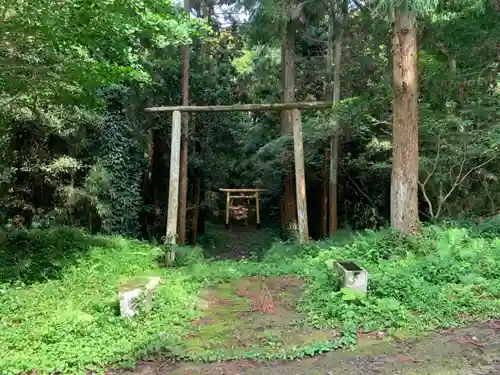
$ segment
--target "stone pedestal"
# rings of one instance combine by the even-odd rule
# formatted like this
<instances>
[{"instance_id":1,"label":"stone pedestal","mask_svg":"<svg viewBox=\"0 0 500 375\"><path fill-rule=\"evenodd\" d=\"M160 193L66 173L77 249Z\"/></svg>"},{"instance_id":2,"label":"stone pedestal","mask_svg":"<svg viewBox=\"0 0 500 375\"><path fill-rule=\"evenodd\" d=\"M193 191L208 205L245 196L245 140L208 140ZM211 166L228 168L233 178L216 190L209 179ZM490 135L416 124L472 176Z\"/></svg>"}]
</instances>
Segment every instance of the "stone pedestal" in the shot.
<instances>
[{"instance_id":1,"label":"stone pedestal","mask_svg":"<svg viewBox=\"0 0 500 375\"><path fill-rule=\"evenodd\" d=\"M354 262L350 261L338 261L333 264L335 269L339 274L341 278L343 288L354 290L360 293L365 294L367 293L368 279L368 275L367 271L358 265Z\"/></svg>"},{"instance_id":2,"label":"stone pedestal","mask_svg":"<svg viewBox=\"0 0 500 375\"><path fill-rule=\"evenodd\" d=\"M118 285L118 290L120 305L120 313L122 317L132 317L143 311L148 312L152 307L152 295L155 288L160 284L160 277L149 277L149 278L130 280L123 282Z\"/></svg>"}]
</instances>

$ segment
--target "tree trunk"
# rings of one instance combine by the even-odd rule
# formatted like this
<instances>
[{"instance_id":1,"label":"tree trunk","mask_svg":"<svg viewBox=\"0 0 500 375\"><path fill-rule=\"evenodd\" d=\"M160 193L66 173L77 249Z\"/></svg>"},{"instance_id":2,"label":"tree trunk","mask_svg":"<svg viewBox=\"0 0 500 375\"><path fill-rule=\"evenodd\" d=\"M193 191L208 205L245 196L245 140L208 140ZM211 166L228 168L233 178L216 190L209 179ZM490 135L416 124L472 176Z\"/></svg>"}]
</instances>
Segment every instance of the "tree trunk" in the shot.
<instances>
[{"instance_id":1,"label":"tree trunk","mask_svg":"<svg viewBox=\"0 0 500 375\"><path fill-rule=\"evenodd\" d=\"M405 2L393 10L392 29L393 77L393 154L391 184L391 226L404 234L411 234L419 231L418 209L418 170L419 166L418 153L418 87L416 21L415 14L408 9L408 4Z\"/></svg>"},{"instance_id":2,"label":"tree trunk","mask_svg":"<svg viewBox=\"0 0 500 375\"><path fill-rule=\"evenodd\" d=\"M193 207L191 219L191 235L190 242L192 246L196 245L198 234L200 227L199 223L200 221L200 212L201 210L200 205L202 201L202 177L203 179L202 168L197 165L194 171L193 186L193 199L192 201ZM204 114L198 114L195 119L195 153L200 160L203 160L201 140L203 136L204 123L202 117ZM206 65L208 53L208 44L204 42L201 46L202 74L206 74ZM208 17L208 23L210 26L210 16L209 7L206 1L201 1L200 4L199 17ZM202 216L201 220L205 220Z\"/></svg>"},{"instance_id":3,"label":"tree trunk","mask_svg":"<svg viewBox=\"0 0 500 375\"><path fill-rule=\"evenodd\" d=\"M334 107L340 102L341 76L341 69L342 47L345 19L347 16L347 2L343 1L341 7L337 2L331 8L328 31L328 68L332 79L331 88L331 95ZM338 118L335 118L335 125L338 129L330 140L330 160L329 183L329 234L330 236L336 233L338 229L338 170L340 127ZM335 30L335 15L338 20L336 33Z\"/></svg>"},{"instance_id":4,"label":"tree trunk","mask_svg":"<svg viewBox=\"0 0 500 375\"><path fill-rule=\"evenodd\" d=\"M182 115L182 134L181 145L180 168L179 202L178 233L177 243L181 245L185 244L186 230L187 197L188 185L188 130L189 115L185 111ZM189 46L183 46L181 51L182 67L182 79L181 83L182 99L182 105L185 106L189 105ZM190 11L189 0L184 0L184 9L188 14Z\"/></svg>"},{"instance_id":5,"label":"tree trunk","mask_svg":"<svg viewBox=\"0 0 500 375\"><path fill-rule=\"evenodd\" d=\"M201 199L200 197L201 191L200 167L198 166L194 169L193 188L193 197L192 204L193 206L191 220L191 234L190 245L196 245L198 228L199 210ZM201 115L197 115L195 120L195 124L196 128L195 133L195 152L201 160L201 146L200 139L202 130Z\"/></svg>"},{"instance_id":6,"label":"tree trunk","mask_svg":"<svg viewBox=\"0 0 500 375\"><path fill-rule=\"evenodd\" d=\"M295 102L295 36L293 23L289 22L285 28L282 39L282 83L283 87L282 102ZM297 232L297 216L296 193L294 176L289 163L286 160L283 167L285 171L283 198L281 208L282 212L281 216L282 220L281 226L287 236L292 232L295 236ZM281 114L281 135L293 135L293 111L289 110L284 110Z\"/></svg>"},{"instance_id":7,"label":"tree trunk","mask_svg":"<svg viewBox=\"0 0 500 375\"><path fill-rule=\"evenodd\" d=\"M324 149L323 161L322 176L322 190L321 209L320 238L324 238L328 236L328 203L329 185L328 180L329 182L329 156L328 147L325 146Z\"/></svg>"},{"instance_id":8,"label":"tree trunk","mask_svg":"<svg viewBox=\"0 0 500 375\"><path fill-rule=\"evenodd\" d=\"M152 168L152 180L150 192L151 196L152 211L149 219L151 236L155 238L160 238L164 236L166 230L165 213L166 213L167 201L165 198L168 194L168 185L169 170L167 162L169 156L167 146L171 139L167 135L165 129L153 129L152 130L153 141Z\"/></svg>"},{"instance_id":9,"label":"tree trunk","mask_svg":"<svg viewBox=\"0 0 500 375\"><path fill-rule=\"evenodd\" d=\"M150 124L150 116L148 119L148 128L147 153L148 163L146 171L144 175L143 192L143 200L146 206L150 204L153 206L154 202L151 198L152 196L153 181L154 155L154 143L153 130ZM143 235L150 240L153 238L151 231L151 223L155 223L155 220L151 221L151 216L149 212L143 211L144 213L142 225L142 229ZM153 210L152 210L154 215L154 208Z\"/></svg>"},{"instance_id":10,"label":"tree trunk","mask_svg":"<svg viewBox=\"0 0 500 375\"><path fill-rule=\"evenodd\" d=\"M199 168L199 174L198 174L200 185L200 206L198 210L197 235L201 235L205 234L205 223L207 214L206 212L206 208L204 205L205 199L206 185L206 181L205 181L203 168ZM205 160L206 156L206 147L207 149L206 141L200 138L200 156L201 160Z\"/></svg>"},{"instance_id":11,"label":"tree trunk","mask_svg":"<svg viewBox=\"0 0 500 375\"><path fill-rule=\"evenodd\" d=\"M151 185L153 169L153 154L154 150L153 135L153 129L149 129L148 132L148 158L147 177L147 181L149 187Z\"/></svg>"}]
</instances>

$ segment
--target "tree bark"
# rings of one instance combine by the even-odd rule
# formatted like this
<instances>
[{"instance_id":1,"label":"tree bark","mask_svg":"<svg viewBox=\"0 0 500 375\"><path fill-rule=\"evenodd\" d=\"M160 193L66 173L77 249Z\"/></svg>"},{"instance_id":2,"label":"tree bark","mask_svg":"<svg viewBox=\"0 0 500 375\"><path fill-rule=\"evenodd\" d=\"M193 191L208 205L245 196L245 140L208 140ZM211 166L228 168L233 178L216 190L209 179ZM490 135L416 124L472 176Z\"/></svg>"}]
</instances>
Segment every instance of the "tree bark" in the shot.
<instances>
[{"instance_id":1,"label":"tree bark","mask_svg":"<svg viewBox=\"0 0 500 375\"><path fill-rule=\"evenodd\" d=\"M200 213L203 210L199 207L202 201L202 184L203 174L202 169L198 164L194 170L193 187L193 199L192 201L193 207L191 219L191 235L190 242L192 246L196 245L198 234L200 227L199 223L200 219L205 220ZM204 121L201 114L196 116L194 123L195 125L195 153L200 160L203 160L202 140L204 127ZM208 43L202 43L200 50L202 62L202 74L206 74L208 50ZM208 18L208 24L210 25L210 9L206 1L202 0L200 3L199 16Z\"/></svg>"},{"instance_id":2,"label":"tree bark","mask_svg":"<svg viewBox=\"0 0 500 375\"><path fill-rule=\"evenodd\" d=\"M283 89L282 102L295 102L295 76L296 72L295 57L295 32L293 23L289 22L285 27L282 38L282 83ZM297 212L296 193L294 177L291 171L290 164L285 161L283 168L285 172L283 184L283 197L281 209L282 211L282 221L281 226L287 236L291 233L297 234ZM281 135L289 135L293 134L293 128L294 120L293 111L285 110L281 112Z\"/></svg>"},{"instance_id":3,"label":"tree bark","mask_svg":"<svg viewBox=\"0 0 500 375\"><path fill-rule=\"evenodd\" d=\"M153 135L153 129L148 129L148 161L147 174L147 178L148 186L151 185L152 180L153 166L153 154L154 150Z\"/></svg>"},{"instance_id":4,"label":"tree bark","mask_svg":"<svg viewBox=\"0 0 500 375\"><path fill-rule=\"evenodd\" d=\"M328 209L329 181L329 151L327 145L324 148L323 162L322 175L322 188L321 211L320 238L324 238L328 236Z\"/></svg>"},{"instance_id":5,"label":"tree bark","mask_svg":"<svg viewBox=\"0 0 500 375\"><path fill-rule=\"evenodd\" d=\"M194 171L193 186L193 198L192 203L193 207L191 219L191 237L190 241L191 245L196 245L198 228L199 210L201 199L201 187L200 168L201 167L197 166ZM200 139L202 130L202 126L200 116L198 115L195 120L195 152L201 159L201 146Z\"/></svg>"},{"instance_id":6,"label":"tree bark","mask_svg":"<svg viewBox=\"0 0 500 375\"><path fill-rule=\"evenodd\" d=\"M187 199L188 181L188 127L189 117L188 113L182 113L182 136L181 143L180 166L179 204L178 233L177 243L181 245L185 244L186 230ZM182 64L182 79L181 83L182 99L182 105L185 106L189 105L189 46L182 46L181 54ZM188 14L190 11L189 0L184 0L184 9Z\"/></svg>"},{"instance_id":7,"label":"tree bark","mask_svg":"<svg viewBox=\"0 0 500 375\"><path fill-rule=\"evenodd\" d=\"M418 207L418 173L419 169L418 150L418 89L416 19L415 14L408 9L408 4L405 2L393 10L392 29L393 77L393 152L391 186L391 226L404 234L411 234L419 231Z\"/></svg>"},{"instance_id":8,"label":"tree bark","mask_svg":"<svg viewBox=\"0 0 500 375\"><path fill-rule=\"evenodd\" d=\"M339 7L337 3L335 6L331 6L329 21L328 54L327 52L328 68L332 80L331 87L331 92L333 104L336 105L340 102L342 45L343 39L344 18L347 14L345 1L343 1L343 5ZM338 172L339 142L340 132L338 118L334 121L337 129L334 135L330 140L330 160L329 183L329 232L330 236L336 233L338 229ZM337 12L339 21L337 22L338 28L335 36L335 18Z\"/></svg>"},{"instance_id":9,"label":"tree bark","mask_svg":"<svg viewBox=\"0 0 500 375\"><path fill-rule=\"evenodd\" d=\"M146 172L144 175L143 192L143 200L146 205L154 203L151 198L152 196L153 179L154 157L154 143L153 130L150 123L151 121L148 117L147 121L148 125L147 152L147 156L148 162ZM151 222L155 222L150 220L151 214L147 212L144 212L143 217L142 229L143 233L148 239L152 239L151 226ZM154 208L152 211L154 212Z\"/></svg>"},{"instance_id":10,"label":"tree bark","mask_svg":"<svg viewBox=\"0 0 500 375\"><path fill-rule=\"evenodd\" d=\"M153 140L152 141L153 145L152 176L151 189L150 189L152 209L148 223L150 223L151 236L155 238L160 238L164 236L166 229L165 215L167 206L167 199L165 198L168 194L168 183L169 169L166 160L168 160L168 154L167 145L170 139L166 134L166 130L153 128L152 131Z\"/></svg>"}]
</instances>

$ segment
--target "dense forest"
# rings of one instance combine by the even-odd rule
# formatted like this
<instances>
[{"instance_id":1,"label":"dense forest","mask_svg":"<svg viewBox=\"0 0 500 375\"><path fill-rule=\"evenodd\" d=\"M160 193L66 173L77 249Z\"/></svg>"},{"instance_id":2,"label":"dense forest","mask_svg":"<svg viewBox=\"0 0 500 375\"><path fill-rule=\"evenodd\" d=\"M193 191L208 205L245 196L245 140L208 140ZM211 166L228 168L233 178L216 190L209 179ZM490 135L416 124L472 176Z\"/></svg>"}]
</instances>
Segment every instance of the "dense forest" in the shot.
<instances>
[{"instance_id":1,"label":"dense forest","mask_svg":"<svg viewBox=\"0 0 500 375\"><path fill-rule=\"evenodd\" d=\"M497 187L498 147L500 140L498 103L499 15L496 2L427 4L413 10L402 9L388 17L390 4L315 2L286 4L194 3L187 7L189 14L167 2L140 2L112 1L96 5L67 0L60 3L35 2L4 6L1 44L2 72L0 78L2 97L2 221L8 226L29 228L61 224L85 227L92 232L114 233L150 239L164 237L168 190L171 118L167 114L146 112L144 108L156 105L204 105L333 100L336 104L327 110L302 110L310 233L317 238L334 232L337 225L350 228L376 228L388 222L408 232L418 229L417 223L442 217L485 216L498 212L500 194ZM217 189L224 187L263 187L271 191L263 198L263 215L286 225L296 222L293 164L292 117L275 112L199 112L186 116L182 147L181 174L180 209L179 242L193 241L207 219L218 214L224 199Z\"/></svg>"},{"instance_id":2,"label":"dense forest","mask_svg":"<svg viewBox=\"0 0 500 375\"><path fill-rule=\"evenodd\" d=\"M184 0L183 4L165 0L32 0L7 2L0 7L0 373L10 375L99 374L111 365L130 366L138 359L153 358L199 361L293 359L343 348L375 332L377 340L406 330L410 335L490 318L489 330L500 328L500 221L500 0L274 0L254 1ZM120 318L116 287L122 280L155 275L162 280L150 314L129 320ZM369 272L368 295L359 296L340 287L341 280L332 275L332 261L352 258ZM252 199L232 201L230 229L224 229L226 197L220 189L259 188L261 229L254 228L257 212ZM152 111L152 107L207 106L205 111L182 111L178 129L170 111ZM170 373L162 366L141 375ZM240 324L241 336L230 338L229 331ZM279 322L263 319L286 310ZM178 255L164 264L168 248ZM168 224L175 227L175 238L169 239Z\"/></svg>"}]
</instances>

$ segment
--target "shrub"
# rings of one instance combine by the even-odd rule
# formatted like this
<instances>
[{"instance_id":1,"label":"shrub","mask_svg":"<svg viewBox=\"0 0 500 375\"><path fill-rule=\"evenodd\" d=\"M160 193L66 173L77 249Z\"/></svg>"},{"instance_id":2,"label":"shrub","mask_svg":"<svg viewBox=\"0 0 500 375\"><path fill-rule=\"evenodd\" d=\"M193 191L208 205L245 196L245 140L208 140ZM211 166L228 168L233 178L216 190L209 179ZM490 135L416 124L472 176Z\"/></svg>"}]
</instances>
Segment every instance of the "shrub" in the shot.
<instances>
[{"instance_id":1,"label":"shrub","mask_svg":"<svg viewBox=\"0 0 500 375\"><path fill-rule=\"evenodd\" d=\"M57 228L54 229L15 230L0 232L0 282L7 282L20 281L29 284L55 278L60 278L65 267L76 262L89 251L92 247L97 246L104 249L108 246L107 241L102 238L88 236L83 232L65 228Z\"/></svg>"},{"instance_id":2,"label":"shrub","mask_svg":"<svg viewBox=\"0 0 500 375\"><path fill-rule=\"evenodd\" d=\"M197 246L192 247L190 246L180 246L175 248L175 259L174 261L176 266L185 266L200 263L202 263L204 259L204 253L202 248Z\"/></svg>"}]
</instances>

